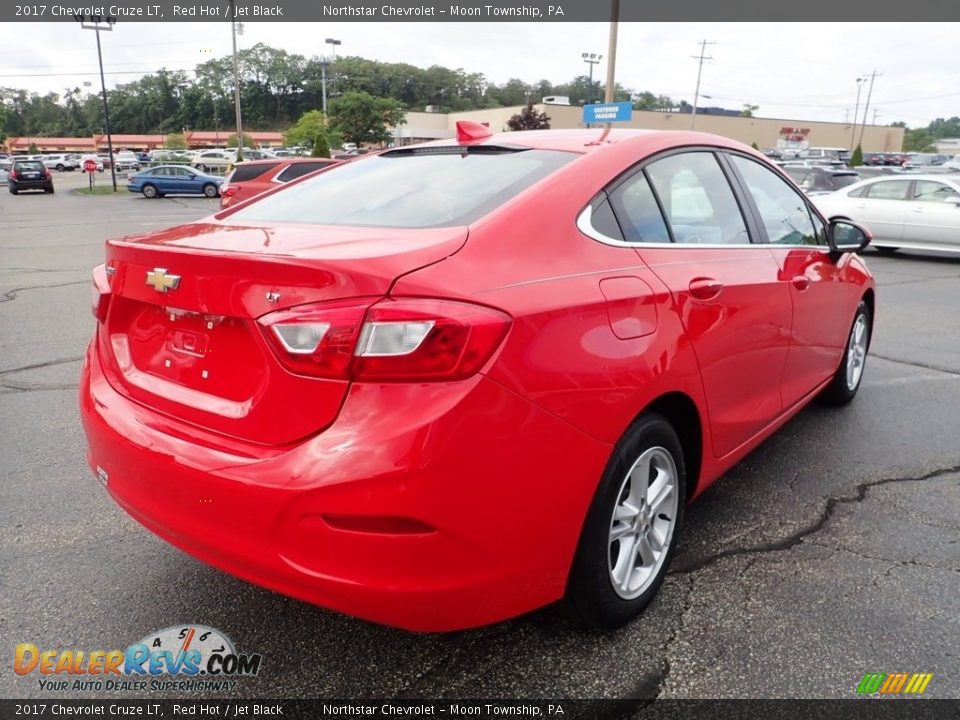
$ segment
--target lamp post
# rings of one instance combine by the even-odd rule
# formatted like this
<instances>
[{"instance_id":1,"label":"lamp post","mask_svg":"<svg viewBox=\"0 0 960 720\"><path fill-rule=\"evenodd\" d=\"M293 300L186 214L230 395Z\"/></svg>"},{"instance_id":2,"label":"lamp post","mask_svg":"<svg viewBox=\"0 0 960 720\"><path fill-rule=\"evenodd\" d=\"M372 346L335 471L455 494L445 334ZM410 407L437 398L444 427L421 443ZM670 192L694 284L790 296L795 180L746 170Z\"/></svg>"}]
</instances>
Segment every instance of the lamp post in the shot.
<instances>
[{"instance_id":1,"label":"lamp post","mask_svg":"<svg viewBox=\"0 0 960 720\"><path fill-rule=\"evenodd\" d=\"M75 16L83 29L94 30L96 34L99 68L101 80L103 104L104 108L104 128L107 139L110 162L113 191L117 193L117 187L114 158L108 108L108 99L103 68L101 44L99 30L112 31L117 17L86 14L80 14Z\"/></svg>"},{"instance_id":2,"label":"lamp post","mask_svg":"<svg viewBox=\"0 0 960 720\"><path fill-rule=\"evenodd\" d=\"M865 83L867 79L866 77L859 77L856 79L857 87L857 96L853 118L853 125L851 133L850 147L851 153L854 149L854 146L859 108L860 96L863 83Z\"/></svg>"},{"instance_id":3,"label":"lamp post","mask_svg":"<svg viewBox=\"0 0 960 720\"><path fill-rule=\"evenodd\" d=\"M592 81L594 65L598 65L603 56L601 54L589 53L582 53L582 58L584 62L589 64L589 71L587 97L587 104L592 104Z\"/></svg>"},{"instance_id":4,"label":"lamp post","mask_svg":"<svg viewBox=\"0 0 960 720\"><path fill-rule=\"evenodd\" d=\"M237 42L236 38L238 33L235 6L235 0L230 0L230 11L232 35L232 47L234 78L234 90L237 144L237 162L242 162L243 158L243 140L241 106L239 66L237 51Z\"/></svg>"},{"instance_id":5,"label":"lamp post","mask_svg":"<svg viewBox=\"0 0 960 720\"><path fill-rule=\"evenodd\" d=\"M322 83L322 109L325 117L327 113L327 91L326 87L327 79L327 66L336 61L336 46L343 44L340 40L332 38L326 38L325 43L331 46L331 56L324 56L321 61Z\"/></svg>"}]
</instances>

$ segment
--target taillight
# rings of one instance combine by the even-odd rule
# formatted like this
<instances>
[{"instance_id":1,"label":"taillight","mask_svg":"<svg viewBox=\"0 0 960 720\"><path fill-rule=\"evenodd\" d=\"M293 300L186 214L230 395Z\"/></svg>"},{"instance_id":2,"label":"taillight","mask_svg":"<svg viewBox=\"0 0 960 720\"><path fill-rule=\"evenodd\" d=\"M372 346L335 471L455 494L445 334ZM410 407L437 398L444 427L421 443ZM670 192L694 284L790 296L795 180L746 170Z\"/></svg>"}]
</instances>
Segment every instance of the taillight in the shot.
<instances>
[{"instance_id":1,"label":"taillight","mask_svg":"<svg viewBox=\"0 0 960 720\"><path fill-rule=\"evenodd\" d=\"M235 185L231 185L221 189L221 196L226 198L232 197L240 190L240 186Z\"/></svg>"},{"instance_id":2,"label":"taillight","mask_svg":"<svg viewBox=\"0 0 960 720\"><path fill-rule=\"evenodd\" d=\"M419 298L389 298L378 301L372 298L345 302L317 304L274 313L259 319L265 335L282 363L291 371L317 377L364 381L440 381L466 378L480 370L501 343L511 323L511 318L501 311L460 301Z\"/></svg>"},{"instance_id":3,"label":"taillight","mask_svg":"<svg viewBox=\"0 0 960 720\"><path fill-rule=\"evenodd\" d=\"M49 169L45 169L45 175L47 179L51 179L52 178L52 174L50 170Z\"/></svg>"},{"instance_id":4,"label":"taillight","mask_svg":"<svg viewBox=\"0 0 960 720\"><path fill-rule=\"evenodd\" d=\"M108 278L107 269L105 265L101 264L94 268L92 280L92 288L91 307L92 313L97 320L101 324L105 322L110 298L111 290Z\"/></svg>"},{"instance_id":5,"label":"taillight","mask_svg":"<svg viewBox=\"0 0 960 720\"><path fill-rule=\"evenodd\" d=\"M12 169L9 173L9 178L15 180L19 177L18 176L17 171L13 170Z\"/></svg>"}]
</instances>

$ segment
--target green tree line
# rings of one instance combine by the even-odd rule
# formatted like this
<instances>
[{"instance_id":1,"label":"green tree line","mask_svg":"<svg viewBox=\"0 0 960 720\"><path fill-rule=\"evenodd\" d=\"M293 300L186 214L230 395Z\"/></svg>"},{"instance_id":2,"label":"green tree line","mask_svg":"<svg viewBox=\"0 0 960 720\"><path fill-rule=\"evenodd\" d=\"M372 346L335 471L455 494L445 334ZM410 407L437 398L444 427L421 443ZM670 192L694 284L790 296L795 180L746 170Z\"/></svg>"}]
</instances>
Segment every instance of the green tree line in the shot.
<instances>
[{"instance_id":1,"label":"green tree line","mask_svg":"<svg viewBox=\"0 0 960 720\"><path fill-rule=\"evenodd\" d=\"M422 68L403 63L389 63L348 56L339 58L327 70L327 92L329 101L354 93L367 93L376 98L390 99L406 110L420 110L434 105L441 113L519 105L550 95L568 95L573 105L603 99L604 85L595 78L592 89L587 76L579 76L566 83L554 84L547 80L528 82L514 78L498 86L482 74L438 66ZM112 132L134 134L229 129L234 124L232 59L228 55L196 65L194 72L162 69L108 91ZM302 114L322 107L322 61L262 44L238 52L244 127L251 130L281 130L292 126ZM23 89L0 88L0 131L8 136L86 136L104 131L101 94L74 87L59 93L40 94ZM671 109L675 105L669 97L637 92L616 85L615 101L634 99L636 109Z\"/></svg>"}]
</instances>

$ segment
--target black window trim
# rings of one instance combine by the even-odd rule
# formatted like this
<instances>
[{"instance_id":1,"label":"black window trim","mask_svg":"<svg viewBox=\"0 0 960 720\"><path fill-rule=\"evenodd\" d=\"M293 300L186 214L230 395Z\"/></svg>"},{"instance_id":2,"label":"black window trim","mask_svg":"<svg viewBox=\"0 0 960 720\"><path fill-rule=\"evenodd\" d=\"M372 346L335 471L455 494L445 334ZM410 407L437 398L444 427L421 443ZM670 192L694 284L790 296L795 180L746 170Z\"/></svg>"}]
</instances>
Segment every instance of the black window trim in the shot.
<instances>
[{"instance_id":1,"label":"black window trim","mask_svg":"<svg viewBox=\"0 0 960 720\"><path fill-rule=\"evenodd\" d=\"M632 165L609 182L600 193L596 194L576 216L576 224L580 232L598 242L616 247L649 248L677 248L724 249L769 248L769 244L757 242L759 227L752 208L744 207L745 199L739 179L730 168L730 164L724 156L725 152L736 152L723 147L697 144L673 147L650 156ZM678 154L688 154L695 152L706 152L713 154L730 186L743 218L749 239L748 243L716 243L702 244L676 243L673 231L664 211L662 202L646 171L648 165L659 160ZM594 206L604 199L608 200L618 224L623 227L616 208L609 195L634 177L639 171L643 173L654 196L671 240L669 243L647 242L630 242L623 237L619 240L605 235L591 226L590 220ZM818 246L790 246L795 247L822 247Z\"/></svg>"},{"instance_id":2,"label":"black window trim","mask_svg":"<svg viewBox=\"0 0 960 720\"><path fill-rule=\"evenodd\" d=\"M278 171L273 174L269 181L278 185L285 185L306 176L313 172L325 171L334 166L339 164L343 161L337 161L330 158L318 158L315 160L327 162L326 166L314 169L304 175L299 176L288 181L283 181L278 179L280 175L296 165L307 163L288 163ZM283 158L280 158L282 164Z\"/></svg>"},{"instance_id":3,"label":"black window trim","mask_svg":"<svg viewBox=\"0 0 960 720\"><path fill-rule=\"evenodd\" d=\"M730 160L730 156L738 156L770 169L769 165L764 165L756 158L746 153L730 149L726 149L721 152L724 162L728 167L749 206L756 232L754 236L764 240L755 242L759 246L771 248L809 248L827 251L829 246L818 244L775 244L770 242L759 208L749 192L745 181L734 163ZM813 217L819 218L825 227L829 228L829 220L824 217L804 193L797 187L795 182L781 169L777 166L774 173L786 181L788 185L803 201L811 217L811 223L816 231L816 225L813 221Z\"/></svg>"}]
</instances>

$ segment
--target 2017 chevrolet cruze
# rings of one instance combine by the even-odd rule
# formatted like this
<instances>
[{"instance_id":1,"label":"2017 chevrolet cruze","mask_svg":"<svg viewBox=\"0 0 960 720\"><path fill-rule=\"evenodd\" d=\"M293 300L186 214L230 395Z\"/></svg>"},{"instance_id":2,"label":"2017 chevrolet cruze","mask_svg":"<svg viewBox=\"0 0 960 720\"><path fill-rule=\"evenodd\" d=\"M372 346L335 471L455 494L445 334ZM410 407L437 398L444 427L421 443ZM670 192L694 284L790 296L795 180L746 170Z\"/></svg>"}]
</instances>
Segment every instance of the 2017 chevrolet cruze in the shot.
<instances>
[{"instance_id":1,"label":"2017 chevrolet cruze","mask_svg":"<svg viewBox=\"0 0 960 720\"><path fill-rule=\"evenodd\" d=\"M221 569L289 595L367 619L417 630L461 629L507 618L563 598L590 625L614 627L636 615L658 591L678 542L685 505L816 396L837 405L851 401L860 385L874 317L875 283L857 253L870 238L852 222L827 222L788 179L751 148L719 137L694 133L584 130L496 134L464 122L455 140L394 149L298 181L203 221L108 242L106 263L93 271L96 330L84 364L80 401L92 468L121 507L158 536Z\"/></svg>"}]
</instances>

